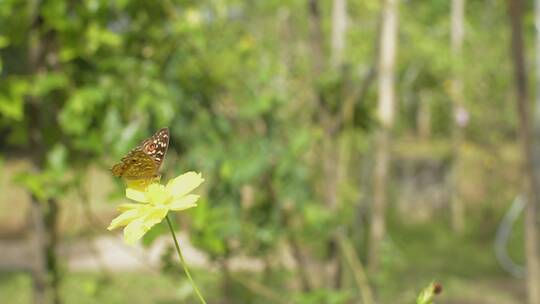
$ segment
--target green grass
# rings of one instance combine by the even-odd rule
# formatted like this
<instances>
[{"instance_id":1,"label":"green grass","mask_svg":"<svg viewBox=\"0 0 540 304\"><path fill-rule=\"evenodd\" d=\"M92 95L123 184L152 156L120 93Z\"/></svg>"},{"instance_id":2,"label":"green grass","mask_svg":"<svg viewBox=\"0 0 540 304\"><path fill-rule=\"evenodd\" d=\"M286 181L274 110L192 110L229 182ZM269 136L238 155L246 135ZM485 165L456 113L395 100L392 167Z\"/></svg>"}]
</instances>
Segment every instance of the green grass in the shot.
<instances>
[{"instance_id":1,"label":"green grass","mask_svg":"<svg viewBox=\"0 0 540 304\"><path fill-rule=\"evenodd\" d=\"M436 303L499 303L512 304L523 303L524 281L511 277L501 269L497 262L493 248L494 234L484 235L478 233L479 229L470 225L470 229L461 236L452 232L448 224L443 219L425 224L407 225L401 224L397 221L391 221L389 228L389 237L383 249L382 270L378 276L371 278L377 287L377 293L382 303L412 303L416 293L432 281L441 282L445 290ZM495 227L484 227L491 231L495 231Z\"/></svg>"},{"instance_id":2,"label":"green grass","mask_svg":"<svg viewBox=\"0 0 540 304\"><path fill-rule=\"evenodd\" d=\"M115 273L113 277L109 279L98 273L69 273L64 276L61 288L61 295L65 303L79 303L84 304L105 303L128 303L132 304L143 303L197 303L190 298L191 291L188 282L180 278L176 284L168 276L144 273ZM15 272L0 274L0 303L23 304L32 303L32 284L30 275L26 273Z\"/></svg>"},{"instance_id":3,"label":"green grass","mask_svg":"<svg viewBox=\"0 0 540 304\"><path fill-rule=\"evenodd\" d=\"M30 276L24 273L0 273L0 303L4 303L21 304L31 303L32 298L31 287L31 280Z\"/></svg>"}]
</instances>

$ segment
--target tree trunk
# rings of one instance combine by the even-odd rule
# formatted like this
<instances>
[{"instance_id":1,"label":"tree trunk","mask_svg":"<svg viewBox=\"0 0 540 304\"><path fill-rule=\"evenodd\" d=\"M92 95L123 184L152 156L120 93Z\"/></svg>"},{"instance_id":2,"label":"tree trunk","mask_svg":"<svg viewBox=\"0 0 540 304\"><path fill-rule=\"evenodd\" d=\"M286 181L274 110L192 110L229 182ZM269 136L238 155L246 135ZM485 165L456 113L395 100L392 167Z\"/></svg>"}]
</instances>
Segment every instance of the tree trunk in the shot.
<instances>
[{"instance_id":1,"label":"tree trunk","mask_svg":"<svg viewBox=\"0 0 540 304\"><path fill-rule=\"evenodd\" d=\"M31 213L32 227L33 228L32 247L34 252L32 272L33 294L33 299L35 304L47 304L47 273L46 264L47 264L45 252L46 234L45 224L43 218L42 204L34 197L32 197Z\"/></svg>"},{"instance_id":2,"label":"tree trunk","mask_svg":"<svg viewBox=\"0 0 540 304\"><path fill-rule=\"evenodd\" d=\"M453 230L459 233L463 232L465 224L464 215L464 206L459 191L459 171L461 167L460 154L460 149L463 138L463 129L465 125L461 117L465 112L463 104L462 57L462 49L464 33L464 14L465 0L452 0L451 7L451 49L453 60L453 70L450 91L454 116L452 129L453 165L452 163L450 186L451 200L450 204L451 212L451 222Z\"/></svg>"},{"instance_id":3,"label":"tree trunk","mask_svg":"<svg viewBox=\"0 0 540 304\"><path fill-rule=\"evenodd\" d=\"M222 294L223 296L221 301L219 302L222 304L231 304L231 299L234 299L233 290L233 285L230 268L229 269L228 258L224 257L220 262L222 278L221 286L222 290Z\"/></svg>"},{"instance_id":4,"label":"tree trunk","mask_svg":"<svg viewBox=\"0 0 540 304\"><path fill-rule=\"evenodd\" d=\"M540 304L540 268L538 252L537 217L537 207L540 188L536 187L539 181L538 175L538 171L534 170L534 155L533 151L531 125L529 115L528 96L527 79L524 56L524 46L522 34L522 2L519 0L507 0L512 32L511 36L512 52L514 67L516 86L516 102L519 119L519 126L524 156L524 163L527 180L526 186L527 196L527 201L524 226L525 230L525 250L527 269L527 292L529 304Z\"/></svg>"},{"instance_id":5,"label":"tree trunk","mask_svg":"<svg viewBox=\"0 0 540 304\"><path fill-rule=\"evenodd\" d=\"M417 130L418 137L422 140L429 140L431 136L431 106L430 108L432 97L431 99L431 94L425 91L421 91L419 95L419 103L417 113L417 118L416 122Z\"/></svg>"},{"instance_id":6,"label":"tree trunk","mask_svg":"<svg viewBox=\"0 0 540 304\"><path fill-rule=\"evenodd\" d=\"M371 272L377 272L379 265L380 245L383 239L385 232L385 217L387 201L387 189L388 175L390 160L389 150L391 141L390 134L394 122L395 100L394 84L395 64L397 33L397 16L398 0L385 0L382 5L382 16L379 63L378 96L378 106L377 113L381 126L376 135L375 152L374 186L368 258L368 267Z\"/></svg>"},{"instance_id":7,"label":"tree trunk","mask_svg":"<svg viewBox=\"0 0 540 304\"><path fill-rule=\"evenodd\" d=\"M35 303L61 303L60 289L60 273L56 251L58 239L58 232L57 227L59 210L56 198L50 198L44 201L40 201L32 194L32 221L35 232L35 266L33 272L34 299ZM54 32L50 30L45 30L43 26L43 19L40 14L42 4L41 0L35 0L30 3L30 17L32 21L29 36L28 62L31 74L46 73L50 68L47 64L47 60L52 61L53 55ZM29 118L29 132L32 149L32 161L36 171L43 172L45 165L46 145L44 141L43 130L46 123L41 115L44 102L37 97L29 96L26 103L25 116Z\"/></svg>"},{"instance_id":8,"label":"tree trunk","mask_svg":"<svg viewBox=\"0 0 540 304\"><path fill-rule=\"evenodd\" d=\"M343 64L343 60L346 40L347 18L347 0L333 0L332 21L332 39L331 44L332 50L331 57L332 63L334 67L339 67Z\"/></svg>"},{"instance_id":9,"label":"tree trunk","mask_svg":"<svg viewBox=\"0 0 540 304\"><path fill-rule=\"evenodd\" d=\"M33 296L34 303L39 304L43 304L48 303L47 290L47 272L46 239L47 235L44 217L44 206L36 197L32 195L31 213L31 217L33 232L32 245L34 253L33 269L32 270ZM30 15L33 21L33 28L30 32L29 37L29 45L28 60L32 70L35 74L39 69L39 63L42 56L43 49L39 37L37 28L38 12L40 4L38 0L34 0L30 6ZM30 134L30 138L32 142L37 143L40 139L39 134L32 130ZM36 150L33 164L37 167L37 157L40 152L39 146L35 146ZM39 112L34 111L29 112L33 115L38 115ZM30 120L35 123L34 119Z\"/></svg>"},{"instance_id":10,"label":"tree trunk","mask_svg":"<svg viewBox=\"0 0 540 304\"><path fill-rule=\"evenodd\" d=\"M535 0L535 18L536 40L536 78L536 95L533 118L533 152L534 150L533 158L535 171L540 175L540 0ZM537 187L540 187L538 184Z\"/></svg>"},{"instance_id":11,"label":"tree trunk","mask_svg":"<svg viewBox=\"0 0 540 304\"><path fill-rule=\"evenodd\" d=\"M398 0L384 0L382 8L382 22L381 26L380 53L378 67L379 72L378 95L379 95L377 112L379 120L382 125L383 129L391 129L394 123L395 103L394 76L395 78L395 61L397 45L397 24L398 20L397 16Z\"/></svg>"},{"instance_id":12,"label":"tree trunk","mask_svg":"<svg viewBox=\"0 0 540 304\"><path fill-rule=\"evenodd\" d=\"M58 304L62 303L60 292L60 283L61 277L58 262L56 250L58 242L58 233L57 229L58 217L58 205L56 199L50 199L45 202L39 201L36 197L32 196L31 214L32 224L34 231L33 240L34 256L34 260L32 272L33 284L33 293L34 303L39 304L53 303Z\"/></svg>"},{"instance_id":13,"label":"tree trunk","mask_svg":"<svg viewBox=\"0 0 540 304\"><path fill-rule=\"evenodd\" d=\"M387 197L388 169L389 163L389 130L385 129L377 130L375 141L375 156L373 200L370 230L370 235L368 251L368 268L371 273L375 273L379 267L380 245L384 237L385 231L385 220Z\"/></svg>"},{"instance_id":14,"label":"tree trunk","mask_svg":"<svg viewBox=\"0 0 540 304\"><path fill-rule=\"evenodd\" d=\"M309 0L308 3L310 30L311 49L312 48L313 71L315 78L319 77L322 72L324 65L324 50L323 37L320 8L319 0Z\"/></svg>"},{"instance_id":15,"label":"tree trunk","mask_svg":"<svg viewBox=\"0 0 540 304\"><path fill-rule=\"evenodd\" d=\"M536 52L535 50L536 58L536 95L533 120L533 155L534 169L537 176L535 189L540 189L540 166L540 0L535 0L535 18L536 40ZM538 269L537 274L531 276L529 285L534 284L539 288L540 272L540 261L536 261L531 264ZM538 212L538 207L540 203L540 196L537 192L536 196L537 200L535 210L530 212ZM537 222L538 218L533 219L536 220L534 228L532 225L529 229L536 229L533 231L538 231L539 228ZM538 242L538 236L536 232L529 236ZM536 290L537 299L540 299L540 291ZM536 258L539 258L539 251L534 252ZM533 248L538 248L538 243L533 243L537 246ZM528 220L532 222L533 218Z\"/></svg>"},{"instance_id":16,"label":"tree trunk","mask_svg":"<svg viewBox=\"0 0 540 304\"><path fill-rule=\"evenodd\" d=\"M45 245L45 250L47 261L47 270L50 277L50 281L52 297L52 302L55 304L61 304L60 288L61 274L56 251L58 246L58 228L59 206L57 200L53 198L47 200L47 209L44 215L46 232L48 236Z\"/></svg>"},{"instance_id":17,"label":"tree trunk","mask_svg":"<svg viewBox=\"0 0 540 304\"><path fill-rule=\"evenodd\" d=\"M312 54L312 68L314 79L313 85L314 89L317 107L314 109L319 112L320 122L325 131L325 136L322 141L322 169L324 173L324 181L323 198L328 209L336 212L338 203L337 173L338 171L339 155L335 149L337 133L337 120L335 116L324 108L323 102L317 82L325 67L326 62L324 46L324 38L322 26L320 3L318 0L308 0L308 10L310 22L310 35ZM327 244L327 259L320 266L326 274L323 279L328 287L333 288L339 287L340 283L341 267L338 253L336 239L330 238Z\"/></svg>"},{"instance_id":18,"label":"tree trunk","mask_svg":"<svg viewBox=\"0 0 540 304\"><path fill-rule=\"evenodd\" d=\"M327 169L325 172L326 180L325 184L329 187L327 193L327 200L330 210L337 212L340 202L339 191L348 180L350 163L350 152L353 146L346 133L353 127L354 99L351 88L348 72L344 65L344 53L346 45L347 17L347 0L334 0L332 11L331 61L332 67L338 71L341 75L341 80L344 84L342 92L334 92L343 98L339 101L341 110L333 115L327 115L333 120L327 129L327 149L325 162ZM338 289L342 286L343 267L338 254L338 240L333 236L329 246L329 261L327 265L328 279L328 286ZM341 133L334 130L338 124L342 124Z\"/></svg>"}]
</instances>

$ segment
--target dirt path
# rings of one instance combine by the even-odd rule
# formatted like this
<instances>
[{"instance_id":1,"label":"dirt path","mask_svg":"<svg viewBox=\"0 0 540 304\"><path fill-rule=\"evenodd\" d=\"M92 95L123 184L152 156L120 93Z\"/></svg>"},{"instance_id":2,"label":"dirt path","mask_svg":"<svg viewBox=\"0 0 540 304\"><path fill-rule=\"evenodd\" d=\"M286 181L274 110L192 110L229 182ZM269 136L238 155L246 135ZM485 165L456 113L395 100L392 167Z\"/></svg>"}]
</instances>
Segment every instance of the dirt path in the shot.
<instances>
[{"instance_id":1,"label":"dirt path","mask_svg":"<svg viewBox=\"0 0 540 304\"><path fill-rule=\"evenodd\" d=\"M104 268L110 271L139 271L159 268L160 259L166 248L174 245L168 236L163 236L154 241L153 245L147 248L140 245L132 246L125 244L120 234L109 234L93 238L81 239L69 243L65 242L60 244L58 253L64 266L71 271L99 271ZM31 269L34 258L32 243L29 239L0 239L0 271L8 271L27 270ZM210 267L206 254L192 246L186 233L177 232L178 240L187 263L193 267ZM260 271L263 267L263 262L247 257L237 257L230 261L232 270L243 270Z\"/></svg>"},{"instance_id":2,"label":"dirt path","mask_svg":"<svg viewBox=\"0 0 540 304\"><path fill-rule=\"evenodd\" d=\"M71 243L62 243L59 248L59 255L65 266L71 271L95 271L105 267L112 271L138 271L144 269L157 267L161 256L164 251L170 244L170 240L165 237L157 239L150 248L145 248L139 245L131 246L125 244L120 235L109 234L93 238L81 239ZM22 270L31 269L34 258L32 244L29 239L16 240L11 238L10 240L0 240L0 270ZM185 257L190 265L199 266L204 266L208 263L205 255L190 244L186 234L178 233L179 241Z\"/></svg>"}]
</instances>

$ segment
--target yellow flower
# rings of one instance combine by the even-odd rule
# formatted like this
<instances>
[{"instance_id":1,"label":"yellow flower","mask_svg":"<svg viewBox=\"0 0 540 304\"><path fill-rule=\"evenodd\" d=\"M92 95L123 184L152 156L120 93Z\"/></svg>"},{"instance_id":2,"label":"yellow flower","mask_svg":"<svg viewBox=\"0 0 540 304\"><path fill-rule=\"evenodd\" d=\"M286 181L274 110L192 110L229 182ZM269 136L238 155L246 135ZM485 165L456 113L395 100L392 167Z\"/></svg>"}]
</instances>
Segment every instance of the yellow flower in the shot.
<instances>
[{"instance_id":1,"label":"yellow flower","mask_svg":"<svg viewBox=\"0 0 540 304\"><path fill-rule=\"evenodd\" d=\"M204 180L200 173L196 173L191 171L181 175L169 181L166 186L160 184L155 182L143 188L128 184L126 191L126 197L140 203L132 203L120 205L118 209L122 213L112 221L107 229L111 230L116 228L125 226L124 233L124 238L126 243L133 244L138 240L155 225L161 222L167 215L168 211L179 211L195 207L200 195L188 194L193 190L199 186Z\"/></svg>"}]
</instances>

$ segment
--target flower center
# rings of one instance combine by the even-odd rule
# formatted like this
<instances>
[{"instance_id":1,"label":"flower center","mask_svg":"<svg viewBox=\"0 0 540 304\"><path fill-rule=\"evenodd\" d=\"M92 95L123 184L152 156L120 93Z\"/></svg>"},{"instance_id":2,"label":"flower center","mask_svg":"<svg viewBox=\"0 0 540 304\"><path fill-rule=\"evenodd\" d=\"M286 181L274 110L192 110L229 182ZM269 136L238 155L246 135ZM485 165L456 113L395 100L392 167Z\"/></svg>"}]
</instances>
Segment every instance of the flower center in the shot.
<instances>
[{"instance_id":1,"label":"flower center","mask_svg":"<svg viewBox=\"0 0 540 304\"><path fill-rule=\"evenodd\" d=\"M159 205L163 205L169 202L171 198L170 194L168 193L163 185L157 184L152 184L147 188L146 192L146 196L150 204Z\"/></svg>"}]
</instances>

